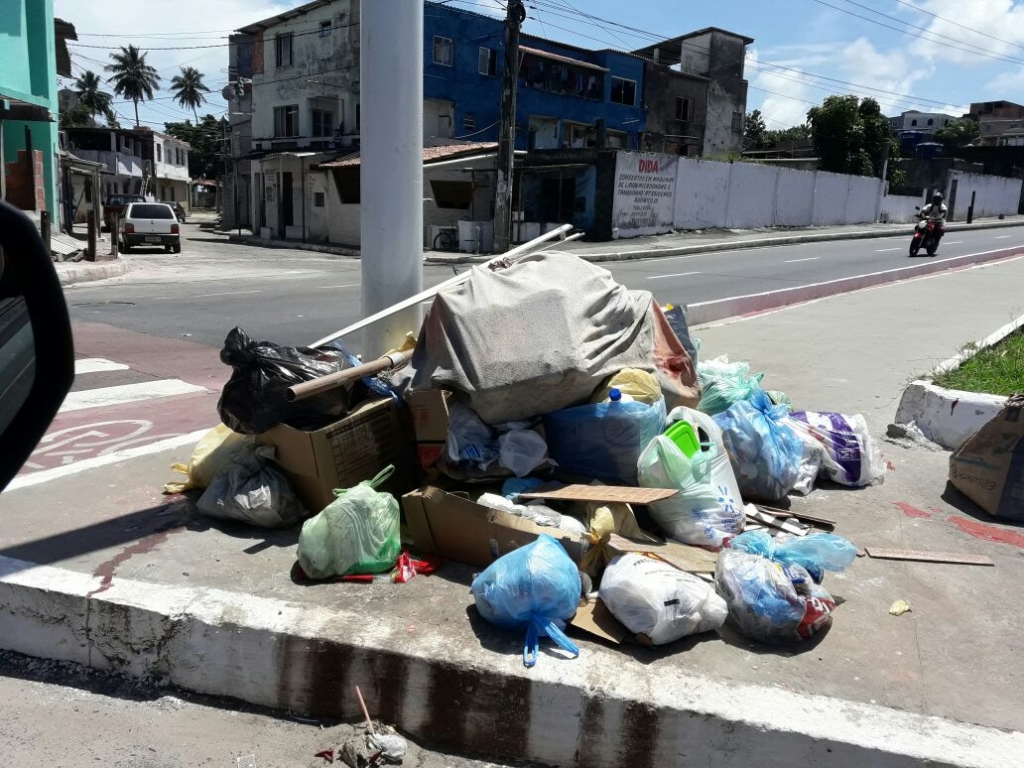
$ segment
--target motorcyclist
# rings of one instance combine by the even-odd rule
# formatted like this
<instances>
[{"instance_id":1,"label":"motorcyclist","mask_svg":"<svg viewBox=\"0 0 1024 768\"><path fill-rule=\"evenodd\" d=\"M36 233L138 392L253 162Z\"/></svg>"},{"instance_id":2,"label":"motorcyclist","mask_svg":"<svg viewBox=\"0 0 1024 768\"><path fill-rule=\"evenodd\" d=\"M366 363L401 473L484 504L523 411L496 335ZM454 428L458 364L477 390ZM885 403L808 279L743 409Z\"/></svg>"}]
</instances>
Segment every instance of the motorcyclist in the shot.
<instances>
[{"instance_id":1,"label":"motorcyclist","mask_svg":"<svg viewBox=\"0 0 1024 768\"><path fill-rule=\"evenodd\" d=\"M944 226L948 213L948 209L943 200L943 195L939 192L935 192L932 197L932 202L920 209L918 216L921 220L925 219L936 222L937 236L940 240L944 233Z\"/></svg>"}]
</instances>

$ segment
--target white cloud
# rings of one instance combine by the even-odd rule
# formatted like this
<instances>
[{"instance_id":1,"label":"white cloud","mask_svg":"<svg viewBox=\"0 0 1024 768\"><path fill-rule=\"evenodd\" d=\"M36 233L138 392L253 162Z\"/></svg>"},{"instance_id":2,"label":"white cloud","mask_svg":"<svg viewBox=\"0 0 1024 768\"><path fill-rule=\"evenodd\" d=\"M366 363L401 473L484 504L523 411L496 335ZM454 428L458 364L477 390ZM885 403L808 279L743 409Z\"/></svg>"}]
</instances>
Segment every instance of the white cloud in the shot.
<instances>
[{"instance_id":1,"label":"white cloud","mask_svg":"<svg viewBox=\"0 0 1024 768\"><path fill-rule=\"evenodd\" d=\"M759 107L770 129L774 129L803 124L806 120L806 113L817 100L808 84L800 82L798 73L772 70L766 67L758 67L759 52L754 48L747 57L747 65L750 69L749 74L751 92L748 97L748 107L753 108L759 98L763 99ZM780 61L775 63L791 66Z\"/></svg>"},{"instance_id":2,"label":"white cloud","mask_svg":"<svg viewBox=\"0 0 1024 768\"><path fill-rule=\"evenodd\" d=\"M87 45L115 48L133 43L147 53L147 62L157 68L163 80L164 89L155 94L158 100L140 108L140 118L151 122L180 121L191 116L172 101L167 87L181 65L194 66L204 73L206 83L211 89L207 111L216 114L222 112L226 105L219 92L227 82L228 52L227 35L237 28L302 4L302 0L171 0L133 2L119 0L55 0L54 15L75 25L81 45L71 44L70 48L76 76L84 68L106 77L102 69L109 60L109 50L81 47ZM115 108L123 116L122 125L134 124L132 104L116 103ZM180 50L155 50L161 47L179 47L217 45L221 47ZM110 35L99 38L93 34Z\"/></svg>"},{"instance_id":3,"label":"white cloud","mask_svg":"<svg viewBox=\"0 0 1024 768\"><path fill-rule=\"evenodd\" d=\"M925 35L921 30L911 29L908 34L925 36L913 41L907 48L915 55L928 60L955 63L966 66L982 66L993 63L993 59L970 52L981 49L989 53L1016 59L1024 59L1024 50L1017 46L1024 45L1024 3L1016 3L1012 0L917 0L914 4L944 19L934 18L899 4L900 17L908 23L926 28L932 35Z\"/></svg>"},{"instance_id":4,"label":"white cloud","mask_svg":"<svg viewBox=\"0 0 1024 768\"><path fill-rule=\"evenodd\" d=\"M889 114L896 114L909 109L917 108L923 111L934 111L934 105L930 108L916 102L913 98L917 84L930 78L935 70L934 63L917 61L900 49L885 51L878 50L867 38L861 37L843 48L838 63L842 79L871 88L850 88L860 96L870 96L879 102L885 112Z\"/></svg>"}]
</instances>

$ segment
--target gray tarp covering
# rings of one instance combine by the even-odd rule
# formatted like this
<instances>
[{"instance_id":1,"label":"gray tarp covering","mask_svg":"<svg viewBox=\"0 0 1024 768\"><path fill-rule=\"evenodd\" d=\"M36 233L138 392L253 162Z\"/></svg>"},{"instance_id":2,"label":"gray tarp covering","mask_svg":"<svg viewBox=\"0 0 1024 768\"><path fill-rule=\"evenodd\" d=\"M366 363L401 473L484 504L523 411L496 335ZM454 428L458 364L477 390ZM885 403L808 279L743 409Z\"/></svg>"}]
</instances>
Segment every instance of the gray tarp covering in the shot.
<instances>
[{"instance_id":1,"label":"gray tarp covering","mask_svg":"<svg viewBox=\"0 0 1024 768\"><path fill-rule=\"evenodd\" d=\"M659 376L668 407L678 404L695 404L700 395L691 361L649 292L626 290L605 270L568 253L546 252L502 271L475 269L466 281L438 294L425 322L412 361L414 390L441 388L463 392L484 422L495 424L533 417L586 401L603 379L626 367L646 370Z\"/></svg>"}]
</instances>

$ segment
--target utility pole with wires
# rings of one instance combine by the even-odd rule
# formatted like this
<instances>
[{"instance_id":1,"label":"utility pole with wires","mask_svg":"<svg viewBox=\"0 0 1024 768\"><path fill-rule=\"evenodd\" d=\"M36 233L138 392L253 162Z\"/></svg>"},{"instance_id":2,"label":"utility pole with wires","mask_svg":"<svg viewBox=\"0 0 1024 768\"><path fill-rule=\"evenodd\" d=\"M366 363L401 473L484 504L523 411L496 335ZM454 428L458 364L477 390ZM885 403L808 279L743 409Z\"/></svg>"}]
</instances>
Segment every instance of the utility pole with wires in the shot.
<instances>
[{"instance_id":1,"label":"utility pole with wires","mask_svg":"<svg viewBox=\"0 0 1024 768\"><path fill-rule=\"evenodd\" d=\"M495 208L494 221L494 253L504 253L509 249L511 240L511 216L513 185L513 167L515 136L516 95L519 66L519 42L521 26L526 18L526 8L521 0L508 0L505 35L505 61L502 94L502 104L497 161Z\"/></svg>"}]
</instances>

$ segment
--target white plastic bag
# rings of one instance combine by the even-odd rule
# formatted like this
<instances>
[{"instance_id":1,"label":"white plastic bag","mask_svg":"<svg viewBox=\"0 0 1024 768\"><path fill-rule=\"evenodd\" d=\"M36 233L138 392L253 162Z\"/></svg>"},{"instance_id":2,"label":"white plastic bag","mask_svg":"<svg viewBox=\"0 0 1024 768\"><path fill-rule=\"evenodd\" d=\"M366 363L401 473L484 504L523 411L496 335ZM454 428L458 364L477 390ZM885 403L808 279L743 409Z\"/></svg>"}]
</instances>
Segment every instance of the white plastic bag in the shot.
<instances>
[{"instance_id":1,"label":"white plastic bag","mask_svg":"<svg viewBox=\"0 0 1024 768\"><path fill-rule=\"evenodd\" d=\"M469 461L477 465L484 470L498 457L498 448L492 428L483 422L472 408L459 402L452 402L449 407L449 431L447 441L447 458L454 463Z\"/></svg>"},{"instance_id":2,"label":"white plastic bag","mask_svg":"<svg viewBox=\"0 0 1024 768\"><path fill-rule=\"evenodd\" d=\"M795 412L783 421L804 439L810 437L822 446L823 467L830 480L843 485L855 487L882 484L886 473L885 459L872 438L862 414L846 415L836 413L803 411Z\"/></svg>"},{"instance_id":3,"label":"white plastic bag","mask_svg":"<svg viewBox=\"0 0 1024 768\"><path fill-rule=\"evenodd\" d=\"M683 572L663 562L634 553L617 556L605 570L600 587L600 597L611 613L633 633L647 636L654 645L666 644L686 636L719 629L727 618L727 605L710 584L691 574Z\"/></svg>"},{"instance_id":4,"label":"white plastic bag","mask_svg":"<svg viewBox=\"0 0 1024 768\"><path fill-rule=\"evenodd\" d=\"M547 444L543 437L535 431L527 429L513 430L501 435L498 440L499 448L499 465L511 471L518 477L525 477L544 462L547 455Z\"/></svg>"},{"instance_id":5,"label":"white plastic bag","mask_svg":"<svg viewBox=\"0 0 1024 768\"><path fill-rule=\"evenodd\" d=\"M247 442L244 448L229 465L214 477L195 505L202 514L219 519L239 521L265 528L278 528L294 524L307 513L294 493L287 478L271 464L276 451L273 446L256 447Z\"/></svg>"},{"instance_id":6,"label":"white plastic bag","mask_svg":"<svg viewBox=\"0 0 1024 768\"><path fill-rule=\"evenodd\" d=\"M715 450L711 456L711 480L716 487L725 487L729 495L739 507L743 506L741 495L733 467L724 446L722 431L712 416L697 410L681 406L672 410L668 416L667 426L679 421L686 421L697 430L702 430Z\"/></svg>"},{"instance_id":7,"label":"white plastic bag","mask_svg":"<svg viewBox=\"0 0 1024 768\"><path fill-rule=\"evenodd\" d=\"M477 499L477 503L495 509L526 519L540 526L556 528L575 535L582 535L586 533L586 528L582 522L571 516L562 514L539 502L525 505L516 504L504 497L494 493L484 493Z\"/></svg>"},{"instance_id":8,"label":"white plastic bag","mask_svg":"<svg viewBox=\"0 0 1024 768\"><path fill-rule=\"evenodd\" d=\"M732 536L743 531L745 516L740 500L732 496L728 487L714 483L711 471L713 448L701 452L691 459L686 456L668 437L658 436L648 445L638 461L639 484L643 487L679 490L678 495L650 505L651 515L670 537L684 543L718 549Z\"/></svg>"}]
</instances>

